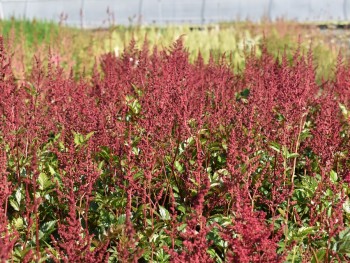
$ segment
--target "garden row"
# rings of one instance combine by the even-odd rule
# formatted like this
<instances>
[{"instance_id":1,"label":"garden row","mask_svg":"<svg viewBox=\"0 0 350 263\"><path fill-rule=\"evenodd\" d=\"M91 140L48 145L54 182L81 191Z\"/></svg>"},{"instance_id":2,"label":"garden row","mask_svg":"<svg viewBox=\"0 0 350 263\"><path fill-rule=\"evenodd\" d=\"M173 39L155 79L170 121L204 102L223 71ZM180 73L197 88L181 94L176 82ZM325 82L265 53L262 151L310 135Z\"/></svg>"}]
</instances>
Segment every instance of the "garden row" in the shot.
<instances>
[{"instance_id":1,"label":"garden row","mask_svg":"<svg viewBox=\"0 0 350 263\"><path fill-rule=\"evenodd\" d=\"M227 59L205 63L200 55L193 64L189 62L189 56L179 38L169 50L150 50L146 44L139 50L134 47L134 42L117 58L114 53L105 54L95 66L92 77L81 75L76 81L74 72L67 76L51 54L45 67L38 58L34 61L30 78L17 80L13 75L10 56L0 43L0 259L16 262L283 262L342 262L350 260L350 213L349 190L350 176L349 139L350 79L349 70L339 57L334 80L323 80L321 85L316 84L312 53L304 54L297 50L291 60L286 55L276 60L262 45L260 57L253 52L246 55L244 72L234 75Z\"/></svg>"}]
</instances>

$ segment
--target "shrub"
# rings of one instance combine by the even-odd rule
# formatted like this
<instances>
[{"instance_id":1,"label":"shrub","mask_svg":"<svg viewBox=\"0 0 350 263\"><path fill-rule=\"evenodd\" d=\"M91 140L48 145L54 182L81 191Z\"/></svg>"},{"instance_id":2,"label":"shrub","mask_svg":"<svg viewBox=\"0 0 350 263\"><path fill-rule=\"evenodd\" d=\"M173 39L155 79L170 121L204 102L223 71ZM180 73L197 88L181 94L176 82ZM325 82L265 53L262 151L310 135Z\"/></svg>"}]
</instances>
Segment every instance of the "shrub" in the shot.
<instances>
[{"instance_id":1,"label":"shrub","mask_svg":"<svg viewBox=\"0 0 350 263\"><path fill-rule=\"evenodd\" d=\"M67 76L58 65L49 61L47 68L38 60L34 61L31 77L24 82L16 82L11 70L11 60L0 45L0 112L1 116L0 189L0 208L1 258L15 261L114 262L185 262L281 262L285 261L338 262L349 260L348 242L349 198L349 159L348 68L339 61L335 81L328 80L320 87L316 83L311 53L304 55L297 50L292 61L283 55L280 63L261 46L262 55L247 54L245 71L241 74L233 74L225 57L217 63L211 60L206 64L200 56L194 63L190 61L180 39L167 51L149 50L146 42L141 50L136 49L133 41L120 58L107 53L96 66L92 78Z\"/></svg>"}]
</instances>

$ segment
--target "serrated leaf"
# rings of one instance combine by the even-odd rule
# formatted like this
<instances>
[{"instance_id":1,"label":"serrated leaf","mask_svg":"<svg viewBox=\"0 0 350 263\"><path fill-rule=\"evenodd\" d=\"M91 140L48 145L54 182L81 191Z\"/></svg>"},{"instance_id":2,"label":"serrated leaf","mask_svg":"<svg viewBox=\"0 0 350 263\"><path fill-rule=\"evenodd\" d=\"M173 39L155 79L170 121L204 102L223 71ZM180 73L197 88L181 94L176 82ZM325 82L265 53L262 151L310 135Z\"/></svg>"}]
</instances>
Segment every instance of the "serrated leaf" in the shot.
<instances>
[{"instance_id":1,"label":"serrated leaf","mask_svg":"<svg viewBox=\"0 0 350 263\"><path fill-rule=\"evenodd\" d=\"M18 218L13 219L13 223L16 229L16 230L20 230L24 228L24 222L22 217L18 217Z\"/></svg>"},{"instance_id":2,"label":"serrated leaf","mask_svg":"<svg viewBox=\"0 0 350 263\"><path fill-rule=\"evenodd\" d=\"M118 224L121 225L125 223L126 219L126 214L123 214L119 216L117 220Z\"/></svg>"},{"instance_id":3,"label":"serrated leaf","mask_svg":"<svg viewBox=\"0 0 350 263\"><path fill-rule=\"evenodd\" d=\"M324 262L324 258L326 254L326 250L325 249L321 249L319 250L313 254L313 256L311 262L312 263Z\"/></svg>"},{"instance_id":4,"label":"serrated leaf","mask_svg":"<svg viewBox=\"0 0 350 263\"><path fill-rule=\"evenodd\" d=\"M184 229L188 226L187 225L186 223L182 224L181 225L177 227L177 230L181 232L181 231L186 230Z\"/></svg>"},{"instance_id":5,"label":"serrated leaf","mask_svg":"<svg viewBox=\"0 0 350 263\"><path fill-rule=\"evenodd\" d=\"M51 220L53 221L49 221L42 224L40 228L39 234L39 238L40 240L49 237L52 232L55 231L55 226L57 222L57 220Z\"/></svg>"},{"instance_id":6,"label":"serrated leaf","mask_svg":"<svg viewBox=\"0 0 350 263\"><path fill-rule=\"evenodd\" d=\"M180 205L177 206L177 210L178 210L184 214L186 214L186 208L184 206Z\"/></svg>"},{"instance_id":7,"label":"serrated leaf","mask_svg":"<svg viewBox=\"0 0 350 263\"><path fill-rule=\"evenodd\" d=\"M39 184L39 188L40 190L44 190L51 185L51 180L50 182L46 174L44 173L40 173L38 179Z\"/></svg>"},{"instance_id":8,"label":"serrated leaf","mask_svg":"<svg viewBox=\"0 0 350 263\"><path fill-rule=\"evenodd\" d=\"M347 228L340 232L339 234L339 238L341 239L348 238L350 239L350 227L347 227Z\"/></svg>"},{"instance_id":9,"label":"serrated leaf","mask_svg":"<svg viewBox=\"0 0 350 263\"><path fill-rule=\"evenodd\" d=\"M348 198L343 204L343 208L346 213L349 214L350 214L350 201Z\"/></svg>"},{"instance_id":10,"label":"serrated leaf","mask_svg":"<svg viewBox=\"0 0 350 263\"><path fill-rule=\"evenodd\" d=\"M298 235L301 236L305 236L312 233L313 231L317 229L317 227L302 227L298 229Z\"/></svg>"},{"instance_id":11,"label":"serrated leaf","mask_svg":"<svg viewBox=\"0 0 350 263\"><path fill-rule=\"evenodd\" d=\"M345 254L350 253L350 240L343 240L338 243L338 247L337 252L340 254Z\"/></svg>"},{"instance_id":12,"label":"serrated leaf","mask_svg":"<svg viewBox=\"0 0 350 263\"><path fill-rule=\"evenodd\" d=\"M93 131L89 133L85 136L85 141L89 140L94 134L94 131Z\"/></svg>"},{"instance_id":13,"label":"serrated leaf","mask_svg":"<svg viewBox=\"0 0 350 263\"><path fill-rule=\"evenodd\" d=\"M54 169L51 165L48 165L50 173L52 174L50 175L55 175L56 173Z\"/></svg>"},{"instance_id":14,"label":"serrated leaf","mask_svg":"<svg viewBox=\"0 0 350 263\"><path fill-rule=\"evenodd\" d=\"M159 206L159 212L162 220L168 220L172 219L170 218L170 214L168 210L164 207L163 206Z\"/></svg>"},{"instance_id":15,"label":"serrated leaf","mask_svg":"<svg viewBox=\"0 0 350 263\"><path fill-rule=\"evenodd\" d=\"M337 238L338 241L334 243L333 248L333 250L340 254L346 254L350 253L350 229L349 227L340 232Z\"/></svg>"},{"instance_id":16,"label":"serrated leaf","mask_svg":"<svg viewBox=\"0 0 350 263\"><path fill-rule=\"evenodd\" d=\"M17 211L20 211L20 208L18 204L15 200L11 199L9 201L11 206Z\"/></svg>"},{"instance_id":17,"label":"serrated leaf","mask_svg":"<svg viewBox=\"0 0 350 263\"><path fill-rule=\"evenodd\" d=\"M332 183L336 183L338 179L338 177L337 173L333 170L331 170L330 173L330 179Z\"/></svg>"},{"instance_id":18,"label":"serrated leaf","mask_svg":"<svg viewBox=\"0 0 350 263\"><path fill-rule=\"evenodd\" d=\"M177 170L181 173L183 172L183 168L180 162L179 161L175 161L174 165Z\"/></svg>"},{"instance_id":19,"label":"serrated leaf","mask_svg":"<svg viewBox=\"0 0 350 263\"><path fill-rule=\"evenodd\" d=\"M21 188L20 188L16 190L15 197L18 204L19 206L21 203L22 197Z\"/></svg>"},{"instance_id":20,"label":"serrated leaf","mask_svg":"<svg viewBox=\"0 0 350 263\"><path fill-rule=\"evenodd\" d=\"M288 153L287 155L287 159L294 158L298 157L300 155L297 153Z\"/></svg>"},{"instance_id":21,"label":"serrated leaf","mask_svg":"<svg viewBox=\"0 0 350 263\"><path fill-rule=\"evenodd\" d=\"M277 143L275 142L271 142L269 146L270 148L279 153L280 153L281 146Z\"/></svg>"}]
</instances>

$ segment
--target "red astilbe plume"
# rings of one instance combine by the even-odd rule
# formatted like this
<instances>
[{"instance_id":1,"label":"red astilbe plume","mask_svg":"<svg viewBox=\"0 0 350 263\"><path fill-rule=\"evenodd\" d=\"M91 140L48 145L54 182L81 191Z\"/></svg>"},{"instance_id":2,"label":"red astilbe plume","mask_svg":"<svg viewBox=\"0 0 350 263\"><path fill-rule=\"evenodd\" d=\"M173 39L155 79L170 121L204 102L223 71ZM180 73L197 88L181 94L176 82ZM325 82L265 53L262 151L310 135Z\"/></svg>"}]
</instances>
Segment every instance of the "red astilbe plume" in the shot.
<instances>
[{"instance_id":1,"label":"red astilbe plume","mask_svg":"<svg viewBox=\"0 0 350 263\"><path fill-rule=\"evenodd\" d=\"M155 141L167 141L179 140L185 139L187 131L185 127L189 126L187 122L192 116L190 114L196 114L199 108L197 102L200 97L201 92L197 92L197 85L191 86L191 68L188 62L188 54L183 49L182 41L178 40L174 45L170 53L164 52L159 53L154 53L151 58L151 62L147 88L141 101L142 105L143 113L144 118L140 122L142 126ZM197 111L193 112L192 108L197 107ZM158 65L152 64L157 62Z\"/></svg>"},{"instance_id":2,"label":"red astilbe plume","mask_svg":"<svg viewBox=\"0 0 350 263\"><path fill-rule=\"evenodd\" d=\"M231 225L221 229L221 236L229 243L229 250L227 256L230 262L279 262L276 251L280 233L274 233L273 224L269 224L265 221L266 213L261 211L255 211L255 206L260 203L266 203L273 213L275 208L282 200L277 199L276 196L272 196L270 201L264 197L259 195L259 188L262 182L252 177L257 167L257 163L252 156L256 150L254 144L253 137L245 136L241 129L245 126L238 126L231 132L228 154L227 164L230 177L224 178L225 186L230 196L231 204L230 214L233 216ZM280 187L282 183L282 178L274 178ZM242 168L242 163L246 168L243 173ZM285 197L286 193L282 191L281 195ZM264 174L261 174L260 180L264 178ZM262 171L269 172L269 168ZM276 192L274 188L271 192ZM249 129L248 133L253 132Z\"/></svg>"},{"instance_id":3,"label":"red astilbe plume","mask_svg":"<svg viewBox=\"0 0 350 263\"><path fill-rule=\"evenodd\" d=\"M60 200L64 201L67 195L73 194L76 200L86 200L86 208L88 207L91 197L92 192L96 181L100 175L100 173L97 168L93 161L92 157L92 153L89 146L90 142L87 142L87 144L81 148L75 146L73 140L72 141L68 141L69 145L67 150L62 152L60 151L56 151L57 156L59 163L59 171L61 176L62 184L61 188L56 188Z\"/></svg>"},{"instance_id":4,"label":"red astilbe plume","mask_svg":"<svg viewBox=\"0 0 350 263\"><path fill-rule=\"evenodd\" d=\"M277 248L277 239L273 239L272 236L273 226L268 226L265 221L265 213L256 211L253 211L247 194L246 189L237 187L234 190L236 198L233 203L231 212L235 215L232 221L232 225L226 227L221 229L221 235L228 244L228 251L226 255L228 262L246 263L253 262L283 262L278 257L276 252Z\"/></svg>"},{"instance_id":5,"label":"red astilbe plume","mask_svg":"<svg viewBox=\"0 0 350 263\"><path fill-rule=\"evenodd\" d=\"M345 153L349 147L350 137L350 114L348 113L350 109L350 76L349 78L350 67L348 63L344 63L341 53L338 58L336 69L335 78L333 82L334 88L334 95L339 104L343 116L339 116L340 123L342 124L341 131L342 135L341 138L342 142L338 153ZM337 154L335 162L334 167L338 173L342 175L342 176L345 181L349 181L350 175L349 169L347 165L349 161L349 154L342 156L342 154Z\"/></svg>"},{"instance_id":6,"label":"red astilbe plume","mask_svg":"<svg viewBox=\"0 0 350 263\"><path fill-rule=\"evenodd\" d=\"M20 90L15 82L13 74L11 68L11 62L9 57L4 49L2 36L0 39L0 107L0 126L1 124L0 134L11 149L16 148L19 143L20 139L16 132L21 128L23 124L23 120L21 112L25 112L23 102L24 93L19 91Z\"/></svg>"},{"instance_id":7,"label":"red astilbe plume","mask_svg":"<svg viewBox=\"0 0 350 263\"><path fill-rule=\"evenodd\" d=\"M249 174L255 173L253 183L248 192L253 202L267 206L269 210L263 210L270 213L274 219L278 213L278 209L283 202L287 202L288 210L290 206L290 199L293 195L295 186L294 180L301 166L299 160L303 158L302 153L305 148L305 139L308 135L305 128L315 101L318 88L315 79L315 72L313 64L311 51L306 55L300 54L300 50L296 51L291 62L284 53L281 63L266 51L265 47L261 59L253 55L248 60L247 67L243 75L244 83L250 90L247 103L241 107L236 117L238 128L234 128L237 136L236 142L237 146L236 159L244 161L235 162L236 167L243 164L249 168L242 176L249 179ZM295 154L294 158L287 158L282 149L290 154ZM254 156L257 160L255 169L251 170L249 167L253 168ZM269 161L263 160L259 156L269 156Z\"/></svg>"},{"instance_id":8,"label":"red astilbe plume","mask_svg":"<svg viewBox=\"0 0 350 263\"><path fill-rule=\"evenodd\" d=\"M206 225L206 219L203 217L199 217L195 215L190 219L186 221L187 225L184 231L180 233L178 233L179 237L183 240L181 249L173 249L165 248L171 256L171 262L177 263L188 262L192 262L196 263L207 262L209 263L214 261L207 252L211 243L206 237L210 230Z\"/></svg>"},{"instance_id":9,"label":"red astilbe plume","mask_svg":"<svg viewBox=\"0 0 350 263\"><path fill-rule=\"evenodd\" d=\"M7 179L6 165L7 163L6 156L4 152L0 151L0 261L3 262L7 261L11 256L16 239L17 238L15 234L10 234L8 230L8 223L7 215L8 199L12 191L11 187L11 183Z\"/></svg>"},{"instance_id":10,"label":"red astilbe plume","mask_svg":"<svg viewBox=\"0 0 350 263\"><path fill-rule=\"evenodd\" d=\"M93 236L89 234L87 230L82 227L81 220L77 216L77 210L76 201L73 194L68 196L69 210L68 217L62 221L58 225L58 233L60 237L58 240L52 238L56 251L58 252L59 258L57 258L50 252L51 256L55 262L92 262L107 262L108 258L108 255L106 251L108 243L103 244L99 247L97 247L91 250L91 243Z\"/></svg>"},{"instance_id":11,"label":"red astilbe plume","mask_svg":"<svg viewBox=\"0 0 350 263\"><path fill-rule=\"evenodd\" d=\"M325 250L326 258L329 256L339 257L333 249L331 245L333 241L342 230L347 227L346 220L344 216L344 204L348 197L341 184L333 183L329 175L329 171L324 167L320 167L320 173L321 179L316 188L314 195L308 204L310 217L309 225L318 228L316 232L308 236L309 243L313 242L327 241L327 246ZM314 252L310 250L310 259L312 258Z\"/></svg>"},{"instance_id":12,"label":"red astilbe plume","mask_svg":"<svg viewBox=\"0 0 350 263\"><path fill-rule=\"evenodd\" d=\"M332 169L335 164L336 156L337 153L342 150L342 139L340 134L342 129L341 114L338 101L336 98L334 86L330 83L330 84L325 85L323 93L320 98L317 99L318 111L314 121L315 126L311 132L313 136L310 140L308 144L311 148L313 152L315 152L320 159L322 165L328 172Z\"/></svg>"},{"instance_id":13,"label":"red astilbe plume","mask_svg":"<svg viewBox=\"0 0 350 263\"><path fill-rule=\"evenodd\" d=\"M66 138L69 146L63 152L54 150L57 156L59 164L59 172L62 182L61 186L57 185L56 190L59 202L65 204L70 208L66 217L62 216L62 211L58 211L61 215L60 222L58 225L58 239L52 238L55 247L59 255L59 260L52 255L53 259L59 263L61 259L65 262L101 262L107 259L108 256L106 250L108 245L108 241L104 241L98 246L94 248L91 243L94 236L89 233L88 227L88 215L90 203L93 197L92 193L96 182L100 174L92 160L91 154L91 150L93 142L87 141L86 145L76 146L73 138Z\"/></svg>"},{"instance_id":14,"label":"red astilbe plume","mask_svg":"<svg viewBox=\"0 0 350 263\"><path fill-rule=\"evenodd\" d=\"M280 63L271 56L264 47L261 59L254 57L248 58L247 67L244 73L244 77L246 84L250 90L249 102L251 110L255 110L258 117L256 121L261 127L263 134L271 141L277 142L287 147L294 152L297 147L298 141L298 135L308 113L310 104L313 102L318 90L315 79L315 74L312 61L313 57L310 51L307 56L300 54L299 49L295 52L292 65L289 64L286 53L282 58L282 63Z\"/></svg>"},{"instance_id":15,"label":"red astilbe plume","mask_svg":"<svg viewBox=\"0 0 350 263\"><path fill-rule=\"evenodd\" d=\"M343 55L339 54L337 61L335 76L334 85L334 95L337 96L338 101L344 105L349 109L350 105L350 79L349 72L350 70L349 65L344 63Z\"/></svg>"}]
</instances>

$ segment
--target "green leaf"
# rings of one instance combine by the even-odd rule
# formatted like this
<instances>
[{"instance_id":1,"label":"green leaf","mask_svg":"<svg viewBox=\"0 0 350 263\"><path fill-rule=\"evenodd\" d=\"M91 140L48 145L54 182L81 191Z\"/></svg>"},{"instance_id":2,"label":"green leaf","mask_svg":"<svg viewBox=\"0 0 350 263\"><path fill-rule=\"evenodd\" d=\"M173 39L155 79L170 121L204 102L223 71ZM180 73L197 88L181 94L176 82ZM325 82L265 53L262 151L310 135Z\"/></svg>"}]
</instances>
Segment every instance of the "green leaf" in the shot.
<instances>
[{"instance_id":1,"label":"green leaf","mask_svg":"<svg viewBox=\"0 0 350 263\"><path fill-rule=\"evenodd\" d=\"M20 205L22 198L21 188L20 188L16 190L15 197L18 204L19 205Z\"/></svg>"},{"instance_id":2,"label":"green leaf","mask_svg":"<svg viewBox=\"0 0 350 263\"><path fill-rule=\"evenodd\" d=\"M207 251L207 252L211 257L211 258L215 259L215 262L219 262L219 263L223 262L221 258L213 248L209 248Z\"/></svg>"},{"instance_id":3,"label":"green leaf","mask_svg":"<svg viewBox=\"0 0 350 263\"><path fill-rule=\"evenodd\" d=\"M172 188L175 193L179 193L179 190L177 186L175 185L173 185Z\"/></svg>"},{"instance_id":4,"label":"green leaf","mask_svg":"<svg viewBox=\"0 0 350 263\"><path fill-rule=\"evenodd\" d=\"M325 249L321 249L319 250L313 254L313 256L311 262L312 263L324 262L324 259L326 254L326 250Z\"/></svg>"},{"instance_id":5,"label":"green leaf","mask_svg":"<svg viewBox=\"0 0 350 263\"><path fill-rule=\"evenodd\" d=\"M184 206L180 205L177 206L177 210L178 210L184 214L186 214L186 208Z\"/></svg>"},{"instance_id":6,"label":"green leaf","mask_svg":"<svg viewBox=\"0 0 350 263\"><path fill-rule=\"evenodd\" d=\"M141 105L137 99L133 101L131 105L131 109L134 114L139 114L139 113L141 110Z\"/></svg>"},{"instance_id":7,"label":"green leaf","mask_svg":"<svg viewBox=\"0 0 350 263\"><path fill-rule=\"evenodd\" d=\"M162 206L159 206L159 212L162 220L169 220L171 219L170 214L168 210Z\"/></svg>"},{"instance_id":8,"label":"green leaf","mask_svg":"<svg viewBox=\"0 0 350 263\"><path fill-rule=\"evenodd\" d=\"M94 134L93 130L92 132L88 133L85 137L85 141L88 141Z\"/></svg>"},{"instance_id":9,"label":"green leaf","mask_svg":"<svg viewBox=\"0 0 350 263\"><path fill-rule=\"evenodd\" d=\"M134 115L136 115L140 113L141 109L141 105L138 100L139 99L136 99L132 96L131 95L127 95L125 98L126 100L126 104Z\"/></svg>"},{"instance_id":10,"label":"green leaf","mask_svg":"<svg viewBox=\"0 0 350 263\"><path fill-rule=\"evenodd\" d=\"M138 156L140 153L140 149L138 147L134 147L133 146L132 151L135 156Z\"/></svg>"},{"instance_id":11,"label":"green leaf","mask_svg":"<svg viewBox=\"0 0 350 263\"><path fill-rule=\"evenodd\" d=\"M338 244L338 248L337 252L340 254L345 254L350 253L350 240L348 239L347 239L340 241Z\"/></svg>"},{"instance_id":12,"label":"green leaf","mask_svg":"<svg viewBox=\"0 0 350 263\"><path fill-rule=\"evenodd\" d=\"M118 225L120 225L125 224L126 218L126 214L123 214L119 216L117 220Z\"/></svg>"},{"instance_id":13,"label":"green leaf","mask_svg":"<svg viewBox=\"0 0 350 263\"><path fill-rule=\"evenodd\" d=\"M83 143L83 138L82 134L74 132L73 131L74 138L74 142L77 146L81 145L82 141Z\"/></svg>"},{"instance_id":14,"label":"green leaf","mask_svg":"<svg viewBox=\"0 0 350 263\"><path fill-rule=\"evenodd\" d=\"M280 153L281 146L277 143L275 142L271 142L269 146L270 148L279 153Z\"/></svg>"},{"instance_id":15,"label":"green leaf","mask_svg":"<svg viewBox=\"0 0 350 263\"><path fill-rule=\"evenodd\" d=\"M347 109L346 106L340 103L339 102L339 106L344 117L347 119L350 117L350 113Z\"/></svg>"},{"instance_id":16,"label":"green leaf","mask_svg":"<svg viewBox=\"0 0 350 263\"><path fill-rule=\"evenodd\" d=\"M330 179L332 183L336 183L338 179L337 173L333 170L331 170L330 173Z\"/></svg>"},{"instance_id":17,"label":"green leaf","mask_svg":"<svg viewBox=\"0 0 350 263\"><path fill-rule=\"evenodd\" d=\"M24 249L21 248L23 247L16 247L14 251L14 261L17 262L23 262L24 257L33 249L29 246Z\"/></svg>"},{"instance_id":18,"label":"green leaf","mask_svg":"<svg viewBox=\"0 0 350 263\"><path fill-rule=\"evenodd\" d=\"M40 240L45 239L49 237L51 233L55 231L55 226L57 222L57 220L51 220L53 221L49 221L42 224L40 228L39 234L39 238Z\"/></svg>"},{"instance_id":19,"label":"green leaf","mask_svg":"<svg viewBox=\"0 0 350 263\"><path fill-rule=\"evenodd\" d=\"M9 201L11 206L17 211L20 211L20 209L19 205L15 200L11 199Z\"/></svg>"},{"instance_id":20,"label":"green leaf","mask_svg":"<svg viewBox=\"0 0 350 263\"><path fill-rule=\"evenodd\" d=\"M50 171L51 175L55 175L56 174L55 169L52 169L54 168L50 165L48 165L49 167L49 173Z\"/></svg>"},{"instance_id":21,"label":"green leaf","mask_svg":"<svg viewBox=\"0 0 350 263\"><path fill-rule=\"evenodd\" d=\"M24 227L24 222L22 217L19 217L14 219L13 218L13 222L12 220L14 226L16 229L17 230L22 230Z\"/></svg>"},{"instance_id":22,"label":"green leaf","mask_svg":"<svg viewBox=\"0 0 350 263\"><path fill-rule=\"evenodd\" d=\"M350 227L347 227L346 229L340 232L337 238L336 237L337 242L335 242L333 246L333 250L340 254L346 254L350 253Z\"/></svg>"},{"instance_id":23,"label":"green leaf","mask_svg":"<svg viewBox=\"0 0 350 263\"><path fill-rule=\"evenodd\" d=\"M300 155L297 153L288 153L287 155L287 159L294 158L298 157Z\"/></svg>"},{"instance_id":24,"label":"green leaf","mask_svg":"<svg viewBox=\"0 0 350 263\"><path fill-rule=\"evenodd\" d=\"M72 132L74 136L74 142L76 146L79 146L84 144L91 138L94 133L95 132L91 132L84 136L84 135L77 132L72 131L74 132Z\"/></svg>"},{"instance_id":25,"label":"green leaf","mask_svg":"<svg viewBox=\"0 0 350 263\"><path fill-rule=\"evenodd\" d=\"M40 173L38 179L39 184L39 188L40 190L44 190L50 186L51 186L51 181L50 181L45 173Z\"/></svg>"},{"instance_id":26,"label":"green leaf","mask_svg":"<svg viewBox=\"0 0 350 263\"><path fill-rule=\"evenodd\" d=\"M313 232L315 231L313 230L317 230L317 227L313 226L314 227L302 227L298 229L298 236L304 237Z\"/></svg>"},{"instance_id":27,"label":"green leaf","mask_svg":"<svg viewBox=\"0 0 350 263\"><path fill-rule=\"evenodd\" d=\"M278 209L279 213L284 217L285 217L285 211L283 209L279 208Z\"/></svg>"},{"instance_id":28,"label":"green leaf","mask_svg":"<svg viewBox=\"0 0 350 263\"><path fill-rule=\"evenodd\" d=\"M187 224L185 223L183 224L181 224L181 225L177 227L177 230L180 232L184 231L187 226Z\"/></svg>"},{"instance_id":29,"label":"green leaf","mask_svg":"<svg viewBox=\"0 0 350 263\"><path fill-rule=\"evenodd\" d=\"M300 141L304 141L307 137L308 138L312 137L310 130L311 129L306 128L301 132L300 137Z\"/></svg>"},{"instance_id":30,"label":"green leaf","mask_svg":"<svg viewBox=\"0 0 350 263\"><path fill-rule=\"evenodd\" d=\"M181 174L184 170L180 162L179 161L175 161L175 163L174 164L176 169L177 169Z\"/></svg>"},{"instance_id":31,"label":"green leaf","mask_svg":"<svg viewBox=\"0 0 350 263\"><path fill-rule=\"evenodd\" d=\"M228 150L228 146L225 140L224 142L223 140L222 145L223 148L226 152Z\"/></svg>"},{"instance_id":32,"label":"green leaf","mask_svg":"<svg viewBox=\"0 0 350 263\"><path fill-rule=\"evenodd\" d=\"M349 214L350 214L350 201L348 198L343 204L343 208L346 213Z\"/></svg>"}]
</instances>

